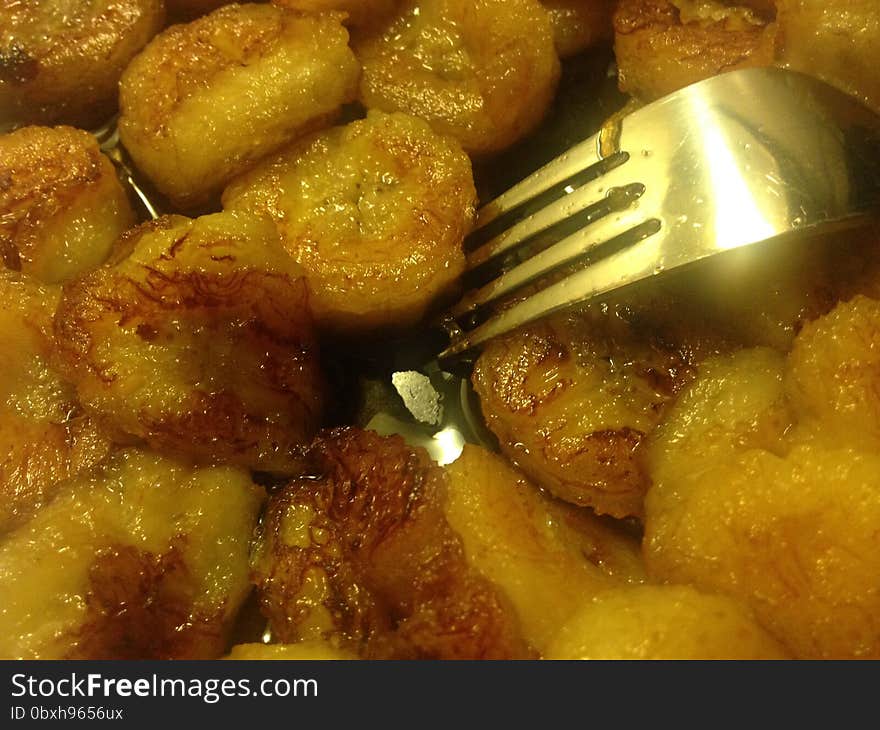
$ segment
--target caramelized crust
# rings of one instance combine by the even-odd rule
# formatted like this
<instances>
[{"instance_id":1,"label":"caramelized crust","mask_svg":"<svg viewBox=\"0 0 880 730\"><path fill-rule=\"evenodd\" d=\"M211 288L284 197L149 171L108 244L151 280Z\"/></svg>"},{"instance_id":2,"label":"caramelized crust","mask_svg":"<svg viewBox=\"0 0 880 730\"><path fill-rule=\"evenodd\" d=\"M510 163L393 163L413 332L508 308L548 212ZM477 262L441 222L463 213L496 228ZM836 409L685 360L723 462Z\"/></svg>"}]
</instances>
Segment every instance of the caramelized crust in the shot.
<instances>
[{"instance_id":1,"label":"caramelized crust","mask_svg":"<svg viewBox=\"0 0 880 730\"><path fill-rule=\"evenodd\" d=\"M72 388L63 382L50 363L53 356L52 320L59 292L20 275L0 270L0 362L4 363L0 375L0 535L24 522L53 496L62 480L77 475L100 461L110 448L108 439L77 403Z\"/></svg>"},{"instance_id":2,"label":"caramelized crust","mask_svg":"<svg viewBox=\"0 0 880 730\"><path fill-rule=\"evenodd\" d=\"M94 137L85 132L68 127L47 128L27 127L0 137L0 257L6 267L32 275L48 283L63 282L97 267L105 260L116 238L134 223L134 214L112 164L101 152Z\"/></svg>"},{"instance_id":3,"label":"caramelized crust","mask_svg":"<svg viewBox=\"0 0 880 730\"><path fill-rule=\"evenodd\" d=\"M244 473L230 468L200 469L134 449L116 453L99 468L64 483L53 501L37 513L31 521L0 539L0 589L5 601L0 617L0 656L7 658L53 659L128 659L215 658L223 654L235 615L248 593L247 570L249 542L264 495Z\"/></svg>"},{"instance_id":4,"label":"caramelized crust","mask_svg":"<svg viewBox=\"0 0 880 730\"><path fill-rule=\"evenodd\" d=\"M270 216L276 223L285 247L304 268L312 294L312 307L319 326L333 332L363 332L380 327L397 328L416 323L433 302L453 287L465 264L461 243L471 224L476 197L470 163L455 141L436 134L422 121L405 115L370 112L367 118L324 133L291 148L235 181L223 194L225 208Z\"/></svg>"},{"instance_id":5,"label":"caramelized crust","mask_svg":"<svg viewBox=\"0 0 880 730\"><path fill-rule=\"evenodd\" d=\"M325 126L343 104L354 99L360 68L348 44L348 36L337 15L306 16L269 5L232 4L187 24L172 26L156 37L126 70L120 85L120 138L137 165L174 204L185 208L206 202L232 178L261 157L273 152L303 133Z\"/></svg>"},{"instance_id":6,"label":"caramelized crust","mask_svg":"<svg viewBox=\"0 0 880 730\"><path fill-rule=\"evenodd\" d=\"M656 424L679 388L693 375L687 353L640 338L620 316L604 317L595 312L568 312L488 344L476 364L472 379L488 426L498 438L503 452L529 475L559 498L617 517L640 516L649 481L638 460L638 448L645 436Z\"/></svg>"},{"instance_id":7,"label":"caramelized crust","mask_svg":"<svg viewBox=\"0 0 880 730\"><path fill-rule=\"evenodd\" d=\"M467 565L460 538L450 528L443 512L445 475L421 449L409 449L399 437L383 438L371 432L343 429L322 434L307 453L313 475L296 480L270 497L253 562L253 577L275 638L283 642L335 637L348 642L365 657L460 659L524 657L528 654L513 611L493 585Z\"/></svg>"},{"instance_id":8,"label":"caramelized crust","mask_svg":"<svg viewBox=\"0 0 880 730\"><path fill-rule=\"evenodd\" d=\"M117 104L117 85L123 69L161 27L164 21L164 6L161 0L0 0L0 130L9 125L65 123L87 128L100 126L112 116Z\"/></svg>"},{"instance_id":9,"label":"caramelized crust","mask_svg":"<svg viewBox=\"0 0 880 730\"><path fill-rule=\"evenodd\" d=\"M98 552L88 571L88 587L85 597L87 617L82 626L74 633L72 650L65 659L120 659L124 660L215 657L222 650L225 637L223 613L219 607L213 615L201 615L194 610L193 579L184 551L173 543L169 550L157 555L130 545L113 546Z\"/></svg>"},{"instance_id":10,"label":"caramelized crust","mask_svg":"<svg viewBox=\"0 0 880 730\"><path fill-rule=\"evenodd\" d=\"M406 0L389 25L356 39L355 50L364 67L359 97L367 108L406 112L427 120L436 131L456 137L469 154L483 154L501 151L532 131L541 120L553 99L559 74L559 63L553 43L553 33L547 13L536 0Z\"/></svg>"},{"instance_id":11,"label":"caramelized crust","mask_svg":"<svg viewBox=\"0 0 880 730\"><path fill-rule=\"evenodd\" d=\"M307 290L296 266L279 245L272 223L226 212L193 220L171 216L138 227L120 241L119 250L107 266L66 286L54 323L62 367L87 409L120 432L142 438L160 451L194 457L200 460L230 462L261 470L287 472L294 467L296 446L308 441L320 423L322 384L311 328Z\"/></svg>"},{"instance_id":12,"label":"caramelized crust","mask_svg":"<svg viewBox=\"0 0 880 730\"><path fill-rule=\"evenodd\" d=\"M621 90L644 100L652 100L695 82L722 72L750 66L765 66L774 63L776 45L776 24L747 7L733 6L720 2L698 2L694 0L620 0L614 17L615 49Z\"/></svg>"}]
</instances>

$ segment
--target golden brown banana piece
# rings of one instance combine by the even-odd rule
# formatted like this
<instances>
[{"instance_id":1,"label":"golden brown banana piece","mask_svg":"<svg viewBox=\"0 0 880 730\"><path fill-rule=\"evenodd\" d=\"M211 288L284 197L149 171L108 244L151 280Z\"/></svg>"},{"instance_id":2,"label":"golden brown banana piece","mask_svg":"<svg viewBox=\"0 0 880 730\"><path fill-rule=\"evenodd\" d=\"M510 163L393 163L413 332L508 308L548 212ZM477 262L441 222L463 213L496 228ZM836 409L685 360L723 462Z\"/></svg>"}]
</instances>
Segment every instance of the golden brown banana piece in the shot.
<instances>
[{"instance_id":1,"label":"golden brown banana piece","mask_svg":"<svg viewBox=\"0 0 880 730\"><path fill-rule=\"evenodd\" d=\"M120 138L139 169L178 207L190 207L205 203L235 176L266 155L276 151L302 133L326 126L343 104L354 99L360 68L348 44L348 35L337 15L306 16L269 5L228 5L190 23L172 26L157 36L126 70L120 85Z\"/></svg>"},{"instance_id":2,"label":"golden brown banana piece","mask_svg":"<svg viewBox=\"0 0 880 730\"><path fill-rule=\"evenodd\" d=\"M88 128L98 127L109 119L117 108L117 87L120 76L130 61L162 27L164 20L163 0L0 0L0 130L28 124L68 124Z\"/></svg>"},{"instance_id":3,"label":"golden brown banana piece","mask_svg":"<svg viewBox=\"0 0 880 730\"><path fill-rule=\"evenodd\" d=\"M436 131L456 137L468 153L481 154L501 151L534 130L553 100L560 69L549 16L537 0L407 0L384 28L357 37L354 46L364 69L359 96L366 107L392 111L402 111L427 120Z\"/></svg>"},{"instance_id":4,"label":"golden brown banana piece","mask_svg":"<svg viewBox=\"0 0 880 730\"><path fill-rule=\"evenodd\" d=\"M3 596L3 610L0 614L0 654L5 658L50 659L212 659L223 654L236 613L248 594L248 553L250 540L265 493L242 471L227 467L199 468L132 448L116 454L97 469L63 483L53 501L37 513L32 520L0 539L0 592Z\"/></svg>"},{"instance_id":5,"label":"golden brown banana piece","mask_svg":"<svg viewBox=\"0 0 880 730\"><path fill-rule=\"evenodd\" d=\"M615 54L619 71L619 83L621 90L646 101L655 99L687 85L721 72L751 66L770 66L775 59L776 28L773 17L759 13L745 3L737 5L716 0L697 2L693 0L620 0L614 17L615 39Z\"/></svg>"},{"instance_id":6,"label":"golden brown banana piece","mask_svg":"<svg viewBox=\"0 0 880 730\"><path fill-rule=\"evenodd\" d=\"M405 115L370 112L367 118L328 131L295 145L235 181L222 195L225 208L273 217L287 251L302 265L310 286L312 310L321 329L334 332L365 332L379 327L398 328L416 323L435 300L452 288L464 267L463 239L470 227L476 198L469 159L454 140L434 133L425 122Z\"/></svg>"},{"instance_id":7,"label":"golden brown banana piece","mask_svg":"<svg viewBox=\"0 0 880 730\"><path fill-rule=\"evenodd\" d=\"M743 0L736 2L681 0L621 0L615 16L615 51L620 74L621 89L645 101L660 97L686 85L715 74L747 66L779 65L816 76L857 97L880 114L880 67L876 62L880 54L880 7L875 0L850 0L845 3L829 3L825 0Z\"/></svg>"},{"instance_id":8,"label":"golden brown banana piece","mask_svg":"<svg viewBox=\"0 0 880 730\"><path fill-rule=\"evenodd\" d=\"M782 641L796 658L880 658L880 560L877 549L877 526L880 510L880 301L859 296L802 328L789 357L768 349L748 350L704 363L699 377L682 395L653 437L646 456L654 485L647 495L645 553L650 574L661 581L690 583L705 590L727 593L749 604L760 622Z\"/></svg>"},{"instance_id":9,"label":"golden brown banana piece","mask_svg":"<svg viewBox=\"0 0 880 730\"><path fill-rule=\"evenodd\" d=\"M309 441L321 421L322 380L311 328L307 289L298 267L280 245L272 222L232 213L223 213L192 220L175 215L144 224L124 236L108 265L66 286L54 323L61 365L86 409L123 434L141 438L161 452L194 457L202 461L232 463L266 471L289 472L296 465L295 447Z\"/></svg>"},{"instance_id":10,"label":"golden brown banana piece","mask_svg":"<svg viewBox=\"0 0 880 730\"><path fill-rule=\"evenodd\" d=\"M0 262L8 268L31 275L47 283L60 283L97 268L108 256L115 240L135 222L135 215L111 162L102 154L93 135L68 127L26 127L0 137Z\"/></svg>"},{"instance_id":11,"label":"golden brown banana piece","mask_svg":"<svg viewBox=\"0 0 880 730\"><path fill-rule=\"evenodd\" d=\"M566 312L488 344L476 363L472 378L488 427L498 438L502 451L539 484L559 498L615 517L640 516L649 480L639 461L639 448L646 434L651 431L680 387L693 375L686 353L643 338L615 309L609 316L594 310Z\"/></svg>"},{"instance_id":12,"label":"golden brown banana piece","mask_svg":"<svg viewBox=\"0 0 880 730\"><path fill-rule=\"evenodd\" d=\"M444 517L445 474L421 449L408 448L400 437L381 437L369 431L342 429L319 435L308 452L309 474L273 494L262 522L252 568L263 611L269 619L273 637L282 642L326 639L369 658L498 659L529 656L514 610L497 588L468 565L461 540Z\"/></svg>"},{"instance_id":13,"label":"golden brown banana piece","mask_svg":"<svg viewBox=\"0 0 880 730\"><path fill-rule=\"evenodd\" d=\"M468 563L503 592L517 612L524 638L543 656L564 624L601 591L644 581L644 571L636 538L590 512L552 499L537 488L500 456L479 447L467 445L457 461L445 467L447 479L445 514L450 525L461 538Z\"/></svg>"}]
</instances>

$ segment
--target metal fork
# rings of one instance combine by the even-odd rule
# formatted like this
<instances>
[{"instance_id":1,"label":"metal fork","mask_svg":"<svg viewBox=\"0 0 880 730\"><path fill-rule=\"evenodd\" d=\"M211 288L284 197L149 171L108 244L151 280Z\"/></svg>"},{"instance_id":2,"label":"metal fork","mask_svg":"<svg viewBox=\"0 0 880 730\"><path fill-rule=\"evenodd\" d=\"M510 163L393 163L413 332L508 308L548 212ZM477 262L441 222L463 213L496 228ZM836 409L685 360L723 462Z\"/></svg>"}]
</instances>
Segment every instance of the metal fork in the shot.
<instances>
[{"instance_id":1,"label":"metal fork","mask_svg":"<svg viewBox=\"0 0 880 730\"><path fill-rule=\"evenodd\" d=\"M468 254L468 271L481 269L576 220L579 228L464 296L445 316L453 342L438 357L442 360L475 348L488 340L567 307L730 250L772 240L856 227L865 224L880 207L880 119L856 100L814 78L786 70L769 68L734 71L698 82L638 110L566 152L479 210L474 236L484 236L491 227L508 226ZM538 289L516 303L496 310L487 320L467 331L467 322L531 284ZM556 192L554 201L513 223L509 220L538 197ZM586 264L563 278L544 285L547 276L581 262Z\"/></svg>"}]
</instances>

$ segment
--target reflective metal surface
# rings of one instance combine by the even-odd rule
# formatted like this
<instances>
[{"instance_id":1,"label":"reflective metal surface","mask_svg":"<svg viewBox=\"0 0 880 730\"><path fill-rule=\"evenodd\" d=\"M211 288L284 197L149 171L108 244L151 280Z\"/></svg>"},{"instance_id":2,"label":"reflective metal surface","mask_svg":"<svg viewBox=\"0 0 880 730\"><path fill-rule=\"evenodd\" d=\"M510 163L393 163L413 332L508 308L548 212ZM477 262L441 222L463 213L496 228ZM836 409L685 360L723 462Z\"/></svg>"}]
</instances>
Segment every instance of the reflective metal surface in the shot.
<instances>
[{"instance_id":1,"label":"reflective metal surface","mask_svg":"<svg viewBox=\"0 0 880 730\"><path fill-rule=\"evenodd\" d=\"M156 219L161 215L156 198L155 190L148 194L146 184L140 180L134 171L134 166L120 142L117 125L117 118L113 117L104 126L92 132L98 142L102 152L111 160L123 185L129 192L131 200L137 208L140 218L145 219Z\"/></svg>"},{"instance_id":2,"label":"reflective metal surface","mask_svg":"<svg viewBox=\"0 0 880 730\"><path fill-rule=\"evenodd\" d=\"M588 260L590 264L496 314L468 333L461 331L440 359L458 354L552 312L719 253L765 241L862 225L880 204L880 119L853 99L816 79L782 69L746 69L714 77L686 88L626 116L610 134L607 129L576 146L479 211L477 230L503 223L518 207L578 174L578 183L564 186L558 199L495 236L470 255L470 268L482 266L579 215L579 228L468 295L450 313L457 321L574 262ZM606 248L617 249L602 257Z\"/></svg>"}]
</instances>

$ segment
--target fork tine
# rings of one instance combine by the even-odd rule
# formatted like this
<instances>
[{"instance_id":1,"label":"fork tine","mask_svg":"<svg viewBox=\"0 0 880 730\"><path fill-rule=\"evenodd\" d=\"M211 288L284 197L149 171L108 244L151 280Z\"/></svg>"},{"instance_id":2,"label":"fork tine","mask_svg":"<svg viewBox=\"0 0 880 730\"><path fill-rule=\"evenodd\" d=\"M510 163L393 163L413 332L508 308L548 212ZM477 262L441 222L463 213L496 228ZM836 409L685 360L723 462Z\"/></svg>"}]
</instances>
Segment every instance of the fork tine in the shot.
<instances>
[{"instance_id":1,"label":"fork tine","mask_svg":"<svg viewBox=\"0 0 880 730\"><path fill-rule=\"evenodd\" d=\"M616 167L613 171L603 174L529 216L473 251L467 256L467 269L471 270L517 247L523 243L569 218L597 204L609 199L609 194L626 181L626 165ZM622 188L626 197L634 200L644 192L644 186L639 183L631 183Z\"/></svg>"},{"instance_id":2,"label":"fork tine","mask_svg":"<svg viewBox=\"0 0 880 730\"><path fill-rule=\"evenodd\" d=\"M497 314L453 343L438 356L441 361L468 351L493 338L507 333L552 313L650 277L657 273L664 234L660 231L588 267L578 271ZM677 262L669 262L668 268L675 268Z\"/></svg>"},{"instance_id":3,"label":"fork tine","mask_svg":"<svg viewBox=\"0 0 880 730\"><path fill-rule=\"evenodd\" d=\"M449 358L546 315L667 271L746 246L788 238L808 238L854 226L876 215L880 192L874 161L880 138L880 117L852 97L817 79L784 69L752 68L728 72L693 84L632 113L608 129L611 138L604 165L615 155L634 155L625 165L630 181L645 182L643 198L623 212L600 216L606 206L585 207L583 215L572 217L571 224L583 225L583 232L573 233L510 271L468 297L455 311L460 315L494 301L607 241L614 247L553 285L537 279L536 292L511 305L497 300L491 317L465 334L462 327L484 317L468 316L465 323L448 314L441 320L453 342L439 357ZM548 193L589 180L599 164L602 130L480 210L479 227L526 202L543 205ZM477 262L555 221L566 209L560 204L532 217L512 234L497 236L498 230L483 230L482 241L494 237L488 250L476 255ZM632 245L622 229L632 224L642 240ZM498 228L512 216L497 219Z\"/></svg>"},{"instance_id":4,"label":"fork tine","mask_svg":"<svg viewBox=\"0 0 880 730\"><path fill-rule=\"evenodd\" d=\"M464 296L450 312L456 318L510 294L541 277L583 256L602 245L610 242L622 235L633 234L645 227L644 235L650 235L660 229L660 221L656 219L647 219L644 212L637 209L629 209L607 215L579 230L532 257L480 288Z\"/></svg>"},{"instance_id":5,"label":"fork tine","mask_svg":"<svg viewBox=\"0 0 880 730\"><path fill-rule=\"evenodd\" d=\"M479 209L473 231L479 230L509 211L513 210L556 185L578 174L615 156L605 157L600 154L600 132L574 146L508 190L497 198L483 206Z\"/></svg>"}]
</instances>

